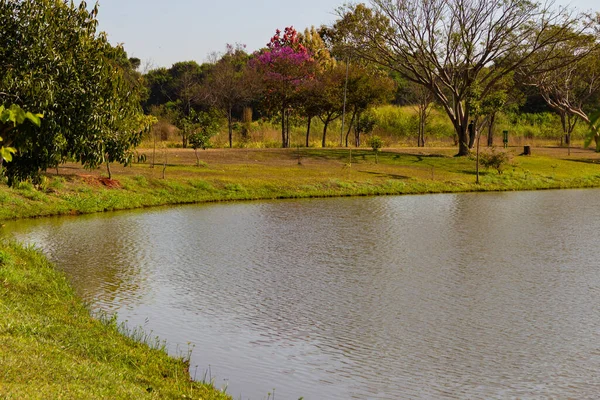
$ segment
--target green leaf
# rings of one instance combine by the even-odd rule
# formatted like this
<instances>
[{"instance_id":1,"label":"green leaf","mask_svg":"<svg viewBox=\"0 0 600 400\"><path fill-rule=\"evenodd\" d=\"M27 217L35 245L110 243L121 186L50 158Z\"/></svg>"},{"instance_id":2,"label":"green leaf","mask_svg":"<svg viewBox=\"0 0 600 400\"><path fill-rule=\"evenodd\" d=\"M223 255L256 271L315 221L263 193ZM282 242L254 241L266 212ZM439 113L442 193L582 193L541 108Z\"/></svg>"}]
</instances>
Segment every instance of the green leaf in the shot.
<instances>
[{"instance_id":1,"label":"green leaf","mask_svg":"<svg viewBox=\"0 0 600 400\"><path fill-rule=\"evenodd\" d=\"M0 147L0 156L5 160L8 162L11 162L12 160L12 154L14 154L16 153L16 149L9 147Z\"/></svg>"}]
</instances>

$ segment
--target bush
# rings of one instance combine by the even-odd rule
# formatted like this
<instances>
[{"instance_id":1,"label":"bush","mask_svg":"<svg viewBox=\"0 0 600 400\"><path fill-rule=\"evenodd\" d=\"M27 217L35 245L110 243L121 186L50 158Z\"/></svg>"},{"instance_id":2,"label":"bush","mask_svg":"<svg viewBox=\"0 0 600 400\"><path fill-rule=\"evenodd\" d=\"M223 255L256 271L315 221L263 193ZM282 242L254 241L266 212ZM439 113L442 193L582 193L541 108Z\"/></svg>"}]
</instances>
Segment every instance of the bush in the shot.
<instances>
[{"instance_id":1,"label":"bush","mask_svg":"<svg viewBox=\"0 0 600 400\"><path fill-rule=\"evenodd\" d=\"M503 169L510 161L510 157L509 153L502 151L498 151L492 147L490 151L481 152L479 155L479 164L488 169L491 167L497 170L498 174L502 174Z\"/></svg>"},{"instance_id":2,"label":"bush","mask_svg":"<svg viewBox=\"0 0 600 400\"><path fill-rule=\"evenodd\" d=\"M379 136L375 135L371 137L370 137L367 143L373 150L373 151L378 152L383 146L383 142L381 138Z\"/></svg>"}]
</instances>

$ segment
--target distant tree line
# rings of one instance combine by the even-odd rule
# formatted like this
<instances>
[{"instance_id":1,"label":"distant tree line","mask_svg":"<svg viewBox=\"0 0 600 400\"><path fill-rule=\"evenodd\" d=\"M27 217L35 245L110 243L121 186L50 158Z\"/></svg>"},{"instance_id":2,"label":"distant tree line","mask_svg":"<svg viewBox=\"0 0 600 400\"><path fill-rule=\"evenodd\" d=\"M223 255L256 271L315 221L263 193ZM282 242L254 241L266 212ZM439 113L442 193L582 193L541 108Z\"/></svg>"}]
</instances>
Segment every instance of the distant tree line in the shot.
<instances>
[{"instance_id":1,"label":"distant tree line","mask_svg":"<svg viewBox=\"0 0 600 400\"><path fill-rule=\"evenodd\" d=\"M150 95L144 107L171 117L176 126L178 119L194 110L216 109L228 119L229 146L233 145L232 121L240 116L244 107L252 107L255 116L275 118L281 125L281 147L290 147L290 124L306 123L306 143L308 147L313 118L321 119L323 127L321 145L325 146L329 124L344 114L348 116L344 141L340 145L349 145L349 135L354 132L354 145L360 145L360 131L373 125L367 111L373 106L391 102L414 105L418 116L417 146L424 146L427 119L434 105L444 111L453 125L460 155L466 155L474 145L474 132L486 131L489 145L493 144L493 131L498 113L553 111L560 116L564 141L569 143L576 121L591 122L591 117L599 108L600 80L600 54L598 36L598 18L521 0L460 0L408 1L377 0L369 7L363 4L339 8L339 20L331 26L297 32L291 26L276 32L264 49L248 55L241 46L229 47L223 56L201 66L193 62L179 63L170 68L154 70L145 75ZM478 128L469 133L468 126L471 121ZM183 145L186 145L186 133L182 132ZM598 141L597 131L590 134Z\"/></svg>"}]
</instances>

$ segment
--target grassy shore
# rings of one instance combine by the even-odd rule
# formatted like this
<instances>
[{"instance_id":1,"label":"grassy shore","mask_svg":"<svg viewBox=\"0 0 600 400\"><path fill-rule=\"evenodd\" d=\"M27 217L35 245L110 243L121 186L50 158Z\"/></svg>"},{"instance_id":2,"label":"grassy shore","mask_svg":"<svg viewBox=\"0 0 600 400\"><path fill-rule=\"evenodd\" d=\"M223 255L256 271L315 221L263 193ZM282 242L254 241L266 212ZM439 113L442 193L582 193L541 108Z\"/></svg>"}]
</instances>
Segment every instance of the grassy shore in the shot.
<instances>
[{"instance_id":1,"label":"grassy shore","mask_svg":"<svg viewBox=\"0 0 600 400\"><path fill-rule=\"evenodd\" d=\"M452 157L453 149L418 149L388 150L379 154L377 162L372 151L339 149L238 150L211 150L199 153L203 162L198 166L192 150L172 149L155 153L146 149L147 159L156 161L153 166L148 162L125 168L113 166L113 180L107 180L103 170L85 171L74 165L62 166L58 172L46 174L38 187L26 182L13 189L0 184L0 220L62 214L87 213L152 206L198 202L260 199L482 191L600 187L600 156L592 151L577 149L568 157L565 149L534 149L533 156L519 156L514 148L511 162L500 175L495 171L482 171L480 184L475 184L475 163L472 159ZM122 334L115 323L95 320L73 293L64 276L58 272L37 252L12 243L0 243L0 398L182 398L223 399L228 397L206 385L190 382L185 361L168 357L163 351Z\"/></svg>"},{"instance_id":2,"label":"grassy shore","mask_svg":"<svg viewBox=\"0 0 600 400\"><path fill-rule=\"evenodd\" d=\"M218 201L341 196L386 195L455 192L525 190L594 187L600 187L600 167L598 154L588 150L576 149L568 157L565 149L534 149L534 156L519 156L514 148L511 162L500 175L494 170L482 171L480 184L475 184L475 162L469 158L452 158L453 149L411 149L380 152L377 164L373 152L368 150L327 149L211 150L200 153L202 162L198 167L192 150L170 149L168 153L161 151L154 156L156 163L152 169L150 162L125 168L113 166L113 181L107 181L104 169L85 171L74 165L62 166L58 172L45 174L42 184L37 187L27 182L12 189L0 184L0 220L62 214L89 213L163 205ZM146 150L148 160L152 160L152 150ZM163 162L166 155L166 168Z\"/></svg>"},{"instance_id":3,"label":"grassy shore","mask_svg":"<svg viewBox=\"0 0 600 400\"><path fill-rule=\"evenodd\" d=\"M89 312L74 294L65 277L55 269L39 252L11 243L0 243L0 399L130 399L153 398L230 399L230 397L204 384L190 381L186 362L181 358L170 358L161 347L160 342L151 340L149 346L145 336L139 334L137 339L124 335L114 321L100 321L91 317Z\"/></svg>"}]
</instances>

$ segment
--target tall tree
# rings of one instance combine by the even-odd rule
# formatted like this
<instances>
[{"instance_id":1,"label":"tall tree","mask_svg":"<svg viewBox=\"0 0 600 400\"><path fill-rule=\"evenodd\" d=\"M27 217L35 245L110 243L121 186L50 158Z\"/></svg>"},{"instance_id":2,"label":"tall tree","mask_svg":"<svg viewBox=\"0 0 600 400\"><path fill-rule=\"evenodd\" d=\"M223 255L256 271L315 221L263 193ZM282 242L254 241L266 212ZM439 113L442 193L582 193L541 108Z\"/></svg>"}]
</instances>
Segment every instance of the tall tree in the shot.
<instances>
[{"instance_id":1,"label":"tall tree","mask_svg":"<svg viewBox=\"0 0 600 400\"><path fill-rule=\"evenodd\" d=\"M182 147L187 147L189 132L186 128L193 113L207 107L208 99L208 94L203 86L206 76L207 65L200 65L194 61L176 62L169 68L159 68L150 71L143 76L146 85L147 95L143 105L146 112L154 112L177 127L182 140Z\"/></svg>"},{"instance_id":2,"label":"tall tree","mask_svg":"<svg viewBox=\"0 0 600 400\"><path fill-rule=\"evenodd\" d=\"M423 86L410 82L408 88L409 100L417 112L418 124L418 130L417 141L418 147L425 147L425 137L427 122L432 110L435 98L432 92Z\"/></svg>"},{"instance_id":3,"label":"tall tree","mask_svg":"<svg viewBox=\"0 0 600 400\"><path fill-rule=\"evenodd\" d=\"M233 147L233 112L235 107L241 107L247 104L252 99L257 88L251 76L247 65L249 58L248 54L244 51L244 46L238 45L236 46L228 45L224 55L212 65L208 73L205 88L208 97L212 105L222 112L226 116L228 123L228 135L230 148Z\"/></svg>"},{"instance_id":4,"label":"tall tree","mask_svg":"<svg viewBox=\"0 0 600 400\"><path fill-rule=\"evenodd\" d=\"M188 137L191 132L187 129L189 120L193 117L193 113L200 108L203 102L206 102L207 98L206 92L202 89L202 84L204 77L204 72L202 67L194 61L180 62L175 64L170 68L170 72L173 78L172 83L172 89L176 100L170 104L178 113L178 118L174 123L179 129L180 134L182 138L182 147L187 148Z\"/></svg>"},{"instance_id":5,"label":"tall tree","mask_svg":"<svg viewBox=\"0 0 600 400\"><path fill-rule=\"evenodd\" d=\"M18 1L0 1L0 68L0 103L13 103L25 109L42 113L45 118L41 129L27 124L11 132L9 139L18 151L13 160L6 168L10 183L35 176L38 172L57 165L69 156L87 167L94 167L105 161L107 151L119 159L121 155L111 152L126 152L135 144L135 133L130 131L132 122L140 117L140 82L136 80L124 50L110 45L105 35L96 33L98 6L89 11L85 2L78 4L53 0L22 0ZM117 134L124 145L107 150L105 142Z\"/></svg>"},{"instance_id":6,"label":"tall tree","mask_svg":"<svg viewBox=\"0 0 600 400\"><path fill-rule=\"evenodd\" d=\"M341 9L340 18L333 27L343 35L345 45L361 57L388 67L407 80L424 86L432 92L450 119L459 138L459 155L469 154L467 127L471 111L468 100L474 84L478 82L483 98L491 90L497 81L520 66L528 65L534 73L538 71L533 63L533 55L541 49L553 49L563 44L568 38L570 32L581 32L590 29L591 24L583 23L564 9L553 10L548 6L524 0L372 0L372 9L361 4ZM548 51L547 55L559 61L559 57Z\"/></svg>"},{"instance_id":7,"label":"tall tree","mask_svg":"<svg viewBox=\"0 0 600 400\"><path fill-rule=\"evenodd\" d=\"M346 147L348 144L348 136L355 123L361 120L362 114L370 108L377 105L385 103L391 99L396 88L396 82L388 76L387 72L374 65L367 65L356 62L350 63L347 86L347 102L346 109L350 116L346 138ZM365 131L362 129L354 129L355 134L355 138L354 142L357 147L360 146L360 134Z\"/></svg>"},{"instance_id":8,"label":"tall tree","mask_svg":"<svg viewBox=\"0 0 600 400\"><path fill-rule=\"evenodd\" d=\"M310 53L300 42L297 33L293 27L286 27L283 33L277 29L276 34L272 37L266 48L254 55L252 66L261 77L265 88L264 97L264 102L267 108L273 113L280 113L281 119L282 147L286 148L290 146L289 127L289 113L296 107L302 85L314 77L315 62Z\"/></svg>"},{"instance_id":9,"label":"tall tree","mask_svg":"<svg viewBox=\"0 0 600 400\"><path fill-rule=\"evenodd\" d=\"M569 146L569 154L571 145L571 136L578 118L590 125L590 112L594 112L599 108L597 105L600 98L600 50L597 39L590 35L580 35L572 38L567 45L552 51L563 53L563 57L571 57L573 62L552 68L553 60L545 60L549 68L541 74L531 74L526 70L522 71L522 79L528 84L537 88L540 94L549 107L560 116L563 133L566 142ZM586 54L582 59L581 54Z\"/></svg>"}]
</instances>

